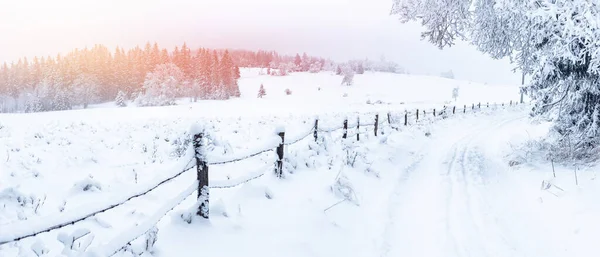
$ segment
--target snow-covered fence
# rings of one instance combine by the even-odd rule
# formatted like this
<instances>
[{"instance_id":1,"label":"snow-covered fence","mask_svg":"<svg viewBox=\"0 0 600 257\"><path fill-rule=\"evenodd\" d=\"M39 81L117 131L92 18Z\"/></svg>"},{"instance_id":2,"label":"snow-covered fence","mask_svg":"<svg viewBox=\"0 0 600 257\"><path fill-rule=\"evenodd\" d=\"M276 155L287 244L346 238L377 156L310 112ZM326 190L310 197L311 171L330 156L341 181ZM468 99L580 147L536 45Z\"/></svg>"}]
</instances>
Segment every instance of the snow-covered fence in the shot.
<instances>
[{"instance_id":1,"label":"snow-covered fence","mask_svg":"<svg viewBox=\"0 0 600 257\"><path fill-rule=\"evenodd\" d=\"M82 206L70 212L64 213L59 213L41 218L32 218L0 226L0 245L11 242L17 241L37 235L41 233L47 232L71 225L89 218L95 215L118 207L128 202L133 199L147 194L162 185L176 178L194 167L188 165L192 164L191 160L181 168L177 168L176 172L163 176L160 178L136 189L132 190L127 194L111 197L104 201Z\"/></svg>"},{"instance_id":2,"label":"snow-covered fence","mask_svg":"<svg viewBox=\"0 0 600 257\"><path fill-rule=\"evenodd\" d=\"M278 178L283 176L284 147L297 143L312 135L317 143L319 133L329 133L343 129L342 139L348 139L353 137L348 134L348 128L356 126L356 139L360 141L360 127L374 126L373 134L377 137L380 126L379 114L374 114L374 123L366 124L361 124L358 118L356 124L349 124L347 118L343 120L342 126L333 128L319 128L319 118L315 119L314 125L299 135L286 138L284 128L277 129L276 136L271 140L266 141L264 146L259 148L236 153L230 156L210 155L205 152L204 131L193 131L193 156L172 168L173 172L168 173L145 185L135 189L121 196L108 197L105 201L82 207L76 210L66 213L59 213L55 215L41 218L35 218L8 224L0 225L0 245L31 237L76 223L92 217L97 214L119 207L133 199L147 194L162 185L178 177L196 166L197 180L171 200L167 202L153 215L145 222L134 227L105 244L89 249L89 253L98 253L94 256L110 256L124 248L133 241L154 229L156 225L164 215L177 206L186 198L196 192L198 193L198 206L197 215L209 219L209 189L235 187L260 177L268 170L268 165L238 178L224 181L209 181L208 174L210 165L218 165L236 162L257 156L274 150L277 155L274 170ZM417 116L415 121L419 122L419 109L413 112L404 111L404 125L409 126L409 114ZM393 123L392 113L387 112L387 122L389 126L397 130ZM446 117L448 113L445 106L435 117ZM466 113L467 106L465 104L462 113ZM456 105L451 113L456 115ZM475 106L473 102L471 110L475 111ZM481 110L481 102L476 105ZM513 106L513 102L509 101L509 106ZM432 110L435 116L435 109ZM501 106L506 106L503 102Z\"/></svg>"}]
</instances>

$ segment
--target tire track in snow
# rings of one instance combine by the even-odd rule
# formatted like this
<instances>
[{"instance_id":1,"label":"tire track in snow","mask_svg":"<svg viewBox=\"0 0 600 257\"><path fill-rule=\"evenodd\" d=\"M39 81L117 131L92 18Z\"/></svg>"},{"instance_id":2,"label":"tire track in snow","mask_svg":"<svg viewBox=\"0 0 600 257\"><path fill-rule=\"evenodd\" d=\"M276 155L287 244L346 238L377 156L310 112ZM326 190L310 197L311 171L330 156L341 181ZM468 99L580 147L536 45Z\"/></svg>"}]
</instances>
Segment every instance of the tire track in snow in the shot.
<instances>
[{"instance_id":1,"label":"tire track in snow","mask_svg":"<svg viewBox=\"0 0 600 257\"><path fill-rule=\"evenodd\" d=\"M438 140L426 150L420 161L413 163L410 167L410 173L400 177L398 183L389 199L388 219L384 230L380 256L487 256L494 255L496 250L512 249L502 235L489 236L488 229L492 231L502 231L494 228L499 224L492 224L491 228L481 226L482 222L477 218L485 213L476 202L482 198L472 198L469 186L473 179L469 165L475 160L477 165L481 162L472 158L475 139L515 119L514 115L509 115L496 122L486 123L477 123L468 131L460 130L452 131L442 130L445 134L438 136ZM490 246L486 239L493 240L500 244Z\"/></svg>"},{"instance_id":2,"label":"tire track in snow","mask_svg":"<svg viewBox=\"0 0 600 257\"><path fill-rule=\"evenodd\" d=\"M401 193L401 186L407 182L410 177L424 158L424 154L419 154L415 161L414 161L401 172L401 176L398 178L393 190L392 195L388 199L388 206L394 206L397 202ZM380 257L388 256L391 249L391 245L388 240L392 231L391 229L394 228L394 220L396 208L388 208L388 214L383 235L384 240L381 247Z\"/></svg>"},{"instance_id":3,"label":"tire track in snow","mask_svg":"<svg viewBox=\"0 0 600 257\"><path fill-rule=\"evenodd\" d=\"M473 158L474 153L478 153L476 146L474 144L475 140L486 134L481 132L490 132L520 118L508 118L495 123L485 129L479 130L478 133L473 133L462 139L455 145L453 158L447 170L449 190L449 198L447 203L448 223L448 234L454 244L456 251L456 256L508 256L507 253L511 253L510 256L514 255L514 248L500 232L499 225L491 219L484 220L487 212L483 211L479 204L483 199L480 192L474 185L474 180L479 179L483 181L482 173L485 166L482 158ZM490 230L494 231L491 233L487 232ZM503 254L498 254L499 250Z\"/></svg>"}]
</instances>

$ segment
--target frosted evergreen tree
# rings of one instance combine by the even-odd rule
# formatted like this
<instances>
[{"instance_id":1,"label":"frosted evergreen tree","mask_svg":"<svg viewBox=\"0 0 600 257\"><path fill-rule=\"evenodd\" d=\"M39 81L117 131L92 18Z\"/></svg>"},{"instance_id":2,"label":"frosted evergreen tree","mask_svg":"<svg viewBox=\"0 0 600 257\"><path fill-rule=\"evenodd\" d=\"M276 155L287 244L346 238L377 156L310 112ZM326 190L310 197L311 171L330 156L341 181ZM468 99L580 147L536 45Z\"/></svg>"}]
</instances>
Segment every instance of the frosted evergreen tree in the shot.
<instances>
[{"instance_id":1,"label":"frosted evergreen tree","mask_svg":"<svg viewBox=\"0 0 600 257\"><path fill-rule=\"evenodd\" d=\"M354 75L354 71L351 69L347 69L343 72L344 76L341 84L343 85L350 86L353 84Z\"/></svg>"},{"instance_id":2,"label":"frosted evergreen tree","mask_svg":"<svg viewBox=\"0 0 600 257\"><path fill-rule=\"evenodd\" d=\"M264 84L261 84L259 89L258 96L256 97L261 98L262 98L266 95L266 91L263 85Z\"/></svg>"},{"instance_id":3,"label":"frosted evergreen tree","mask_svg":"<svg viewBox=\"0 0 600 257\"><path fill-rule=\"evenodd\" d=\"M321 67L320 63L316 62L314 62L310 65L309 72L312 73L317 73L321 71Z\"/></svg>"},{"instance_id":4,"label":"frosted evergreen tree","mask_svg":"<svg viewBox=\"0 0 600 257\"><path fill-rule=\"evenodd\" d=\"M83 105L84 109L87 108L90 103L93 103L98 100L98 87L99 83L96 77L92 75L86 74L80 74L76 79L73 84L73 96L75 104Z\"/></svg>"},{"instance_id":5,"label":"frosted evergreen tree","mask_svg":"<svg viewBox=\"0 0 600 257\"><path fill-rule=\"evenodd\" d=\"M173 105L175 104L175 100L180 91L180 87L184 80L184 74L176 65L172 63L158 65L153 72L147 74L146 78L143 84L144 93L137 98L136 101L140 106L156 106Z\"/></svg>"},{"instance_id":6,"label":"frosted evergreen tree","mask_svg":"<svg viewBox=\"0 0 600 257\"><path fill-rule=\"evenodd\" d=\"M481 0L450 0L446 1L432 0L395 0L391 13L398 16L402 22L420 21L425 29L422 36L441 48L453 45L456 39L468 39L481 51L489 54L495 58L508 57L522 73L532 74L532 79L526 90L535 103L533 115L546 115L555 121L554 131L559 135L558 144L568 148L573 157L582 158L590 156L591 150L597 147L600 139L600 91L598 87L600 80L600 38L600 6L594 1L579 0L565 1L531 1L509 0L503 1ZM467 11L472 4L473 12Z\"/></svg>"},{"instance_id":7,"label":"frosted evergreen tree","mask_svg":"<svg viewBox=\"0 0 600 257\"><path fill-rule=\"evenodd\" d=\"M115 104L120 107L126 107L127 105L126 101L127 97L126 98L126 93L120 90L119 90L115 99Z\"/></svg>"},{"instance_id":8,"label":"frosted evergreen tree","mask_svg":"<svg viewBox=\"0 0 600 257\"><path fill-rule=\"evenodd\" d=\"M295 69L293 70L297 71L301 70L302 64L302 60L299 54L296 54L295 59L294 57L294 61Z\"/></svg>"}]
</instances>

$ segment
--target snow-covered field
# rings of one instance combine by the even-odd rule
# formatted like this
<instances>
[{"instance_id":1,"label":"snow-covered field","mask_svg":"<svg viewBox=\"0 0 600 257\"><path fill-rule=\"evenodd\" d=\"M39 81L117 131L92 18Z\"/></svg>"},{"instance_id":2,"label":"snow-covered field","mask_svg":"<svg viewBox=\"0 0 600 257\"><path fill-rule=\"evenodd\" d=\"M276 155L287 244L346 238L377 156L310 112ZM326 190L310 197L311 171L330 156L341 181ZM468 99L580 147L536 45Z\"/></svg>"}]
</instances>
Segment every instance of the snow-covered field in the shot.
<instances>
[{"instance_id":1,"label":"snow-covered field","mask_svg":"<svg viewBox=\"0 0 600 257\"><path fill-rule=\"evenodd\" d=\"M341 131L320 134L320 143L315 143L312 136L286 148L285 179L276 179L271 172L274 154L269 152L238 163L210 166L210 179L213 184L265 172L265 176L234 188L211 190L211 221L194 220L190 225L181 218L193 209L195 192L158 223L158 238L151 254L143 251L144 237L134 242L131 251L156 256L384 256L591 256L600 249L591 242L600 235L600 223L592 218L600 212L600 205L593 202L597 187L593 168L580 169L577 187L570 167L557 167L555 179L547 162L524 154L524 147L533 137L545 135L544 125L532 125L527 118L526 107L484 108L463 114L461 108L450 118L432 120L431 109L452 105L452 88L460 87L457 105L517 101L519 97L517 86L485 85L439 78L380 73L356 75L353 87L340 86L341 75L297 73L284 77L258 75L258 70L243 70L240 86L242 98L225 101L203 101L191 104L183 98L178 106L139 108L135 107L117 108L108 103L86 110L29 114L1 114L0 122L0 239L31 224L43 224L60 219L61 215L85 212L124 197L184 168L191 160L189 128L193 124L203 124L210 133L209 157L223 158L271 145L276 126L285 126L288 140L310 134L316 116L322 129L340 127L345 116L350 119L350 140L341 141ZM46 256L59 256L64 246L57 239L59 232L70 233L82 228L90 229L94 237L89 248L96 249L149 220L170 201L194 184L195 172L189 171L148 194L71 226L0 246L0 256L38 256L30 249L48 249ZM412 114L408 126L396 131L387 124L387 113L392 112L392 122L401 126L405 110L412 111L427 108L426 120L415 122ZM380 135L374 138L372 126L362 126L361 142L355 142L354 121L359 115L361 124L373 123L375 113L381 114ZM539 189L544 179L564 190L559 192ZM260 84L264 84L268 96L261 99L256 98ZM519 160L520 165L508 166L510 160ZM293 95L284 94L288 87ZM130 256L130 251L117 255Z\"/></svg>"}]
</instances>

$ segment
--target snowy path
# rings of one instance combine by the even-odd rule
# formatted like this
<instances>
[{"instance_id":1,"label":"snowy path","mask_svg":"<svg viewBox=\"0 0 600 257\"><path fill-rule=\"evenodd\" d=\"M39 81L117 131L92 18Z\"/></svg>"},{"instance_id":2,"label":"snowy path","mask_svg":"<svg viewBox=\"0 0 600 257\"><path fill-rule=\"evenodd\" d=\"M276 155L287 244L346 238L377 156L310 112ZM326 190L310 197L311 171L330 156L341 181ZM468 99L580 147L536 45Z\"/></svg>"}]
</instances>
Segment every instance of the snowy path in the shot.
<instances>
[{"instance_id":1,"label":"snowy path","mask_svg":"<svg viewBox=\"0 0 600 257\"><path fill-rule=\"evenodd\" d=\"M539 224L535 216L521 211L521 215L509 214L519 207L526 207L518 193L509 191L518 189L511 186L509 177L504 174L510 171L495 160L494 156L488 157L486 149L488 139L500 130L507 128L511 123L525 117L513 114L505 114L491 122L472 127L462 126L438 132L433 140L434 144L426 148L421 158L404 170L389 201L389 213L380 256L529 256L538 255L546 250L550 253L560 253L549 250L558 245L544 235L543 224ZM521 242L524 233L530 236L526 249ZM525 223L527 227L516 227Z\"/></svg>"}]
</instances>

